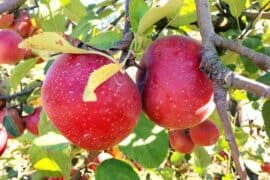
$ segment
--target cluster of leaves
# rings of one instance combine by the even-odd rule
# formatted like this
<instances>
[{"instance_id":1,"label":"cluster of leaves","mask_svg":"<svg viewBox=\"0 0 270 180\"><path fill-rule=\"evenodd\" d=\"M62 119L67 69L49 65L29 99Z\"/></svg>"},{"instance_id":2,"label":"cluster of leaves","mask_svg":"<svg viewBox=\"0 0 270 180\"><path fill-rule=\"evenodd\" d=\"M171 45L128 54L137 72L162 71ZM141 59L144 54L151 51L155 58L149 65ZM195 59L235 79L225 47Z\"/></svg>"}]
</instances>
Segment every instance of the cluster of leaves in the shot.
<instances>
[{"instance_id":1,"label":"cluster of leaves","mask_svg":"<svg viewBox=\"0 0 270 180\"><path fill-rule=\"evenodd\" d=\"M171 179L174 177L185 178L199 175L208 178L221 177L225 179L235 178L229 155L230 150L224 136L222 127L216 111L210 117L218 126L222 135L217 144L209 148L197 147L193 154L187 155L172 151L169 147L167 131L150 122L143 113L133 133L118 146L119 152L123 155L105 161L98 166L95 173L96 179L141 179L138 177ZM59 32L68 34L72 37L78 39L84 43L96 48L109 51L112 46L122 39L124 5L123 1L109 0L84 5L78 0L40 0L37 8L28 10L32 17L33 22L45 32ZM0 160L6 166L0 166L0 178L22 177L26 175L38 180L45 176L50 177L64 177L69 180L71 168L76 168L91 177L95 175L85 166L86 152L73 146L59 134L43 112L40 118L39 127L39 136L36 137L27 132L9 144L9 149ZM196 21L196 13L195 2L188 0L169 0L164 4L158 1L130 0L129 10L131 29L135 37L132 44L131 50L135 52L138 60L146 48L154 39L171 34L184 34L195 38L199 38L199 31ZM266 135L270 137L270 101L239 90L230 89L231 105L230 111L237 143L248 167L257 175L260 171L259 166L264 160L269 158L269 144ZM216 31L225 37L231 39L242 38L244 45L257 51L270 55L269 45L270 23L267 17L270 6L267 0L211 0L211 10ZM1 67L2 77L1 81L4 86L2 94L8 95L35 86L38 81L43 79L54 58L52 54L39 50L34 51L46 61L41 64L37 64L38 59L34 58L21 62L14 67L6 66ZM247 58L232 52L221 50L219 52L223 63L234 71L263 83L270 85L270 74L260 70ZM7 104L21 106L23 115L31 113L34 107L40 105L40 90L38 87L35 91L30 92L11 101ZM243 117L239 111L240 107L247 107L248 111L258 113L256 117ZM45 37L43 42L39 41L42 47L51 47L50 40ZM34 4L27 1L24 7L28 8ZM220 155L221 151L226 152L225 158ZM119 53L115 53L114 57L119 59ZM257 16L263 9L265 13ZM22 167L18 167L18 160Z\"/></svg>"}]
</instances>

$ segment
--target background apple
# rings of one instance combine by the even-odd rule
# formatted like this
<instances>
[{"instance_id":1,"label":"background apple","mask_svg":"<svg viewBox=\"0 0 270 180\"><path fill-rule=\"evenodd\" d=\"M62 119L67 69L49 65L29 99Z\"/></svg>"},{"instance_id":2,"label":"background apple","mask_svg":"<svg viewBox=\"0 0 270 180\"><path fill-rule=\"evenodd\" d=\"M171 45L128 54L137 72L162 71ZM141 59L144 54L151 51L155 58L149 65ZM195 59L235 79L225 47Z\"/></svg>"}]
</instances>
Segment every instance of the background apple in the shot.
<instances>
[{"instance_id":1,"label":"background apple","mask_svg":"<svg viewBox=\"0 0 270 180\"><path fill-rule=\"evenodd\" d=\"M219 131L217 127L214 123L209 120L207 120L194 127L189 130L192 141L196 144L203 146L209 146L214 144L218 141L219 137L220 136Z\"/></svg>"},{"instance_id":2,"label":"background apple","mask_svg":"<svg viewBox=\"0 0 270 180\"><path fill-rule=\"evenodd\" d=\"M194 149L195 145L192 141L189 135L188 130L173 130L169 131L169 138L170 144L173 150L178 151L178 152L186 154L191 153Z\"/></svg>"}]
</instances>

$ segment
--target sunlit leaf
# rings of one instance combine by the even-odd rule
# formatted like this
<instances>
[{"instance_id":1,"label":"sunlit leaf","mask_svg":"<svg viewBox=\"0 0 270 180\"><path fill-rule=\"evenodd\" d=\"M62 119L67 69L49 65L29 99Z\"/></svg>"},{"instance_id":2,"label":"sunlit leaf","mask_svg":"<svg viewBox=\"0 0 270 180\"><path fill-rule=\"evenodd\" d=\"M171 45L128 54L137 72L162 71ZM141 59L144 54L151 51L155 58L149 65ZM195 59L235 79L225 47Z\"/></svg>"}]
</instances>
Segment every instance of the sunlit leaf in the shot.
<instances>
[{"instance_id":1,"label":"sunlit leaf","mask_svg":"<svg viewBox=\"0 0 270 180\"><path fill-rule=\"evenodd\" d=\"M142 34L153 25L161 19L165 17L170 15L180 8L182 4L182 2L178 0L169 0L164 6L158 7L154 7L148 10L141 19L140 23L139 24L137 33Z\"/></svg>"},{"instance_id":2,"label":"sunlit leaf","mask_svg":"<svg viewBox=\"0 0 270 180\"><path fill-rule=\"evenodd\" d=\"M28 73L30 69L32 69L38 60L39 59L35 58L33 59L29 59L25 61L23 61L16 65L16 67L12 70L9 80L10 84L13 89L17 89L16 88L20 82L23 77Z\"/></svg>"},{"instance_id":3,"label":"sunlit leaf","mask_svg":"<svg viewBox=\"0 0 270 180\"><path fill-rule=\"evenodd\" d=\"M264 121L265 128L267 136L270 137L270 100L269 100L265 102L262 108L262 114Z\"/></svg>"},{"instance_id":4,"label":"sunlit leaf","mask_svg":"<svg viewBox=\"0 0 270 180\"><path fill-rule=\"evenodd\" d=\"M130 20L132 29L134 32L138 32L137 31L139 24L140 21L143 16L147 11L149 8L144 0L132 0L130 1L129 10Z\"/></svg>"},{"instance_id":5,"label":"sunlit leaf","mask_svg":"<svg viewBox=\"0 0 270 180\"><path fill-rule=\"evenodd\" d=\"M245 9L246 0L223 0L230 6L230 10L233 16L235 17L239 17L244 9Z\"/></svg>"}]
</instances>

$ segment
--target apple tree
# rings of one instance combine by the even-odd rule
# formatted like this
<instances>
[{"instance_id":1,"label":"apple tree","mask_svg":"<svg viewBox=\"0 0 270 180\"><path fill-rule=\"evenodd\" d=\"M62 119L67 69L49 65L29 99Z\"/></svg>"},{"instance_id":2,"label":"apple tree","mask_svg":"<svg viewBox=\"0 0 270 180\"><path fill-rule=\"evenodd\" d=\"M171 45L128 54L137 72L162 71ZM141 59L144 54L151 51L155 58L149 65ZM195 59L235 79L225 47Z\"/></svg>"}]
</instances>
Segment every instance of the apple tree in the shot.
<instances>
[{"instance_id":1,"label":"apple tree","mask_svg":"<svg viewBox=\"0 0 270 180\"><path fill-rule=\"evenodd\" d=\"M270 177L270 99L270 0L99 0L93 1L79 0L3 0L0 3L0 179L68 180L105 179L166 179L266 179Z\"/></svg>"}]
</instances>

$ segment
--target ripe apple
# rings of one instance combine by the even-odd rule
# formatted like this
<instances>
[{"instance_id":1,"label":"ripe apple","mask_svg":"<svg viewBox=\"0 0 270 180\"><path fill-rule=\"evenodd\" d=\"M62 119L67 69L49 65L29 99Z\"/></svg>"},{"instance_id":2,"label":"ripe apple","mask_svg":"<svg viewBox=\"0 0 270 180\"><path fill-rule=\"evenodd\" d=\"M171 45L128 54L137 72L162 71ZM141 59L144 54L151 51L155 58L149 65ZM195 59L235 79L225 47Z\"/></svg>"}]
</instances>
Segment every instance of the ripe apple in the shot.
<instances>
[{"instance_id":1,"label":"ripe apple","mask_svg":"<svg viewBox=\"0 0 270 180\"><path fill-rule=\"evenodd\" d=\"M0 156L3 154L6 148L7 144L8 137L6 129L4 128L2 124L0 124Z\"/></svg>"},{"instance_id":2,"label":"ripe apple","mask_svg":"<svg viewBox=\"0 0 270 180\"><path fill-rule=\"evenodd\" d=\"M26 51L26 50L18 48L19 43L22 41L22 37L15 32L11 30L1 30L0 33L0 64L15 64L19 62L20 60L24 58Z\"/></svg>"},{"instance_id":3,"label":"ripe apple","mask_svg":"<svg viewBox=\"0 0 270 180\"><path fill-rule=\"evenodd\" d=\"M32 134L36 135L40 134L38 132L38 126L40 118L40 114L42 109L42 107L39 107L35 109L33 113L29 115L25 118L26 128L26 129L32 133Z\"/></svg>"},{"instance_id":4,"label":"ripe apple","mask_svg":"<svg viewBox=\"0 0 270 180\"><path fill-rule=\"evenodd\" d=\"M0 29L8 28L13 22L14 18L14 14L6 14L1 16L0 17Z\"/></svg>"},{"instance_id":5,"label":"ripe apple","mask_svg":"<svg viewBox=\"0 0 270 180\"><path fill-rule=\"evenodd\" d=\"M207 119L214 109L213 94L213 84L204 73L199 70L201 58L201 45L193 39L183 36L168 36L154 41L146 50L140 62L142 70L138 70L136 78L137 84L142 94L142 99L143 109L149 118L159 125L168 129L186 129L194 126Z\"/></svg>"},{"instance_id":6,"label":"ripe apple","mask_svg":"<svg viewBox=\"0 0 270 180\"><path fill-rule=\"evenodd\" d=\"M194 149L195 146L191 139L187 130L170 130L169 133L169 138L170 144L172 148L173 149L178 152L182 153L187 154L191 153Z\"/></svg>"},{"instance_id":7,"label":"ripe apple","mask_svg":"<svg viewBox=\"0 0 270 180\"><path fill-rule=\"evenodd\" d=\"M220 136L219 131L217 127L214 123L209 120L207 120L194 127L190 128L190 130L189 130L192 141L196 144L203 146L209 146L214 144L218 141L219 137Z\"/></svg>"},{"instance_id":8,"label":"ripe apple","mask_svg":"<svg viewBox=\"0 0 270 180\"><path fill-rule=\"evenodd\" d=\"M41 99L43 108L58 130L68 139L76 145L90 151L97 151L107 149L117 144L131 133L135 127L141 111L141 102L140 95L135 85L127 74L119 72L103 83L95 90L97 97L97 101L84 102L82 96L88 80L91 73L104 65L112 63L107 57L95 54L81 55L69 54L65 54L58 57L48 71L41 91Z\"/></svg>"},{"instance_id":9,"label":"ripe apple","mask_svg":"<svg viewBox=\"0 0 270 180\"><path fill-rule=\"evenodd\" d=\"M5 116L10 116L12 118L16 125L18 129L20 134L22 134L24 131L25 127L24 123L22 119L18 113L17 109L15 108L5 108L1 111L0 112L0 124L2 124ZM8 137L10 138L14 138L14 136L12 134L8 133Z\"/></svg>"},{"instance_id":10,"label":"ripe apple","mask_svg":"<svg viewBox=\"0 0 270 180\"><path fill-rule=\"evenodd\" d=\"M264 172L270 173L270 163L268 162L264 162L261 166L261 170Z\"/></svg>"}]
</instances>

